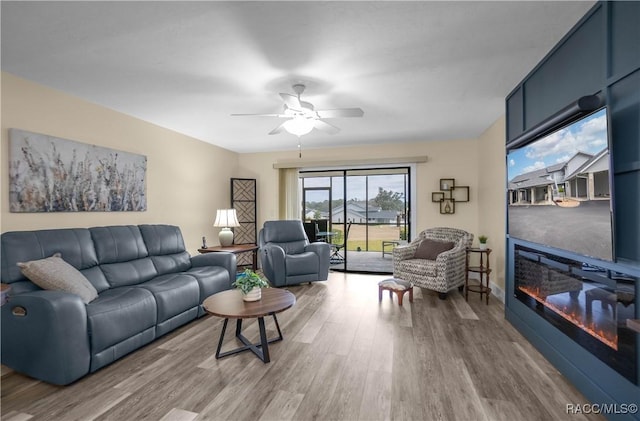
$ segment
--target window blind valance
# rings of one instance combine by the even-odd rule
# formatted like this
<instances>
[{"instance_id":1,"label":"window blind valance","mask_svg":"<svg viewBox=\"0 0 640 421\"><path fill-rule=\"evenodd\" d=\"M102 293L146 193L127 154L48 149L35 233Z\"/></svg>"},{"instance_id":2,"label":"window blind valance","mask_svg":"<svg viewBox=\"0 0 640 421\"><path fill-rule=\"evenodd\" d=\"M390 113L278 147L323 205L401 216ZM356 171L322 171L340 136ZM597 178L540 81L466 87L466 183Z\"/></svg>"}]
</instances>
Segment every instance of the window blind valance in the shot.
<instances>
[{"instance_id":1,"label":"window blind valance","mask_svg":"<svg viewBox=\"0 0 640 421\"><path fill-rule=\"evenodd\" d=\"M376 165L401 164L422 163L427 162L427 156L413 156L411 157L381 158L366 159L336 160L331 159L323 160L309 160L299 159L278 161L272 165L274 169L293 168L309 168L332 167L352 167L364 165Z\"/></svg>"}]
</instances>

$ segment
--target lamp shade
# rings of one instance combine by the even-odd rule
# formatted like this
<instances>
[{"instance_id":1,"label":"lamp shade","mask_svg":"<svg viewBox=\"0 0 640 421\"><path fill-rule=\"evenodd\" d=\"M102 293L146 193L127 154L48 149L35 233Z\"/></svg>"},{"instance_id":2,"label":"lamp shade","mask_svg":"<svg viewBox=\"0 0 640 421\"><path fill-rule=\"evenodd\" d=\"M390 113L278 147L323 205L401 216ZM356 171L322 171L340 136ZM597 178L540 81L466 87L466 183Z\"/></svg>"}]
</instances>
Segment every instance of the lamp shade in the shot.
<instances>
[{"instance_id":1,"label":"lamp shade","mask_svg":"<svg viewBox=\"0 0 640 421\"><path fill-rule=\"evenodd\" d=\"M215 227L236 227L240 226L237 217L235 209L218 209L217 211L216 218L214 224Z\"/></svg>"}]
</instances>

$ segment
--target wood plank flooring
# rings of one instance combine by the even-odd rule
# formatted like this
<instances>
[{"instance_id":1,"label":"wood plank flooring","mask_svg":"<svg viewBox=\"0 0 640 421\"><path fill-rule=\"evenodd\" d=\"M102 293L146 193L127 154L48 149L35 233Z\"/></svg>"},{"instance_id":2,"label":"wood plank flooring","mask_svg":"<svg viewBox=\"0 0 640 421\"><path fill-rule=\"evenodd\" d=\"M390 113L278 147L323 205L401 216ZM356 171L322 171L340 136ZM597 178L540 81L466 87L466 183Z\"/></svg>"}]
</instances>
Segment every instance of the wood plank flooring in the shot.
<instances>
[{"instance_id":1,"label":"wood plank flooring","mask_svg":"<svg viewBox=\"0 0 640 421\"><path fill-rule=\"evenodd\" d=\"M66 387L48 385L3 368L1 382L1 420L151 420L174 421L209 420L532 420L601 420L599 416L567 415L566 404L588 403L504 318L504 306L492 297L488 306L475 295L470 295L468 304L456 291L445 301L439 300L436 293L415 288L413 304L406 299L402 308L385 293L379 304L377 282L386 277L331 272L329 281L288 288L297 296L296 306L278 315L285 340L270 345L271 363L265 364L248 352L217 360L214 356L222 322L220 318L209 316L190 323L107 367ZM245 337L258 341L258 323L245 321ZM237 346L232 329L228 329L223 351ZM269 337L277 335L273 322L270 318L266 319Z\"/></svg>"}]
</instances>

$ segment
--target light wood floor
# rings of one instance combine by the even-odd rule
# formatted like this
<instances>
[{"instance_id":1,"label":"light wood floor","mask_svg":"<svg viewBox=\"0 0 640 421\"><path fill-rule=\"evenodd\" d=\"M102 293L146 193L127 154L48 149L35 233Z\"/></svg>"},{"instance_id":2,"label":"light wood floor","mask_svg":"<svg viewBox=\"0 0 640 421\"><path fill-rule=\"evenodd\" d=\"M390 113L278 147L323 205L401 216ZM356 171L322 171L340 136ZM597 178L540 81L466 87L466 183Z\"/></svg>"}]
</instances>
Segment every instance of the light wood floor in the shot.
<instances>
[{"instance_id":1,"label":"light wood floor","mask_svg":"<svg viewBox=\"0 0 640 421\"><path fill-rule=\"evenodd\" d=\"M66 387L48 385L9 371L2 375L1 396L2 420L290 420L367 420L390 419L425 420L513 420L603 419L593 416L567 415L566 404L588 403L504 318L504 306L493 297L488 307L474 294L467 303L456 290L445 302L438 299L437 294L416 288L413 303L409 303L407 294L402 308L385 293L382 303L378 302L377 282L385 277L332 273L329 281L289 288L297 297L296 305L278 316L285 339L270 346L271 363L264 364L248 351L216 361L214 354L223 320L210 316L193 322L105 368ZM257 323L247 324L246 336L257 340ZM237 346L231 327L223 350ZM274 334L273 322L267 319L267 328Z\"/></svg>"}]
</instances>

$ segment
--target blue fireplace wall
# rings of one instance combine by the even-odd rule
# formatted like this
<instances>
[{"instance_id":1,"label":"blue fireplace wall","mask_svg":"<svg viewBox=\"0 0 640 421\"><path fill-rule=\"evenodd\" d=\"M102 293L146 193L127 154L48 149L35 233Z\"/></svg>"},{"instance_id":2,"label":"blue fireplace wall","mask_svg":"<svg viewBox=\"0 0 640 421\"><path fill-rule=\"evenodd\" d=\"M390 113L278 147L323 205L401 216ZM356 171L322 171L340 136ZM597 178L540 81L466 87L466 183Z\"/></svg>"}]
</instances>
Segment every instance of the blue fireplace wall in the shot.
<instances>
[{"instance_id":1,"label":"blue fireplace wall","mask_svg":"<svg viewBox=\"0 0 640 421\"><path fill-rule=\"evenodd\" d=\"M531 342L593 403L623 404L640 403L640 386L627 380L514 298L514 244L519 244L616 271L640 278L640 1L601 2L597 3L506 98L507 143L582 96L599 94L605 98L610 118L610 151L612 158L615 262L604 262L567 252L549 249L540 245L507 238L507 254L505 311L507 319ZM605 415L610 419L640 419L640 414L619 413ZM636 285L635 316L640 319L640 285ZM636 334L636 344L640 347L640 334Z\"/></svg>"}]
</instances>

